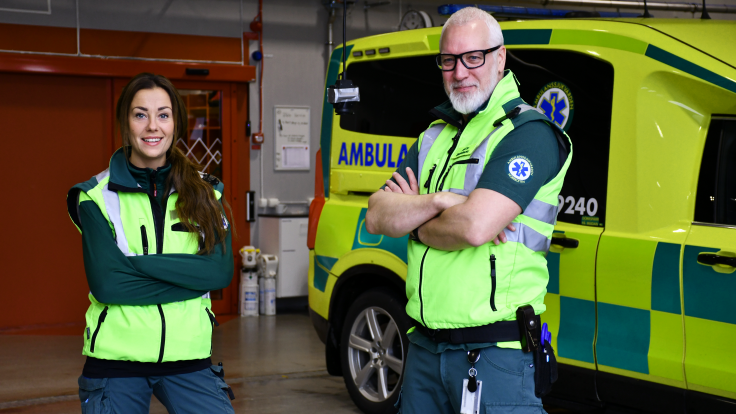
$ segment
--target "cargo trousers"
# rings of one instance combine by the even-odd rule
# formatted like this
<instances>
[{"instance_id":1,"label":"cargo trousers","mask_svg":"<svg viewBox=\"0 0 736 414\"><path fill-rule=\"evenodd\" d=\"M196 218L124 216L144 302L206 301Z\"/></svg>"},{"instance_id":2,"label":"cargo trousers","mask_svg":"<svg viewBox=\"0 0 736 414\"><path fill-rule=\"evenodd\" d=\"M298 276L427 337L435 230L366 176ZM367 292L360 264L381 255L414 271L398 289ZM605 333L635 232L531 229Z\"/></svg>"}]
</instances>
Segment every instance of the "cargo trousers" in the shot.
<instances>
[{"instance_id":1,"label":"cargo trousers","mask_svg":"<svg viewBox=\"0 0 736 414\"><path fill-rule=\"evenodd\" d=\"M404 375L402 389L397 406L401 414L456 414L460 412L463 380L469 378L468 370L472 367L467 358L467 351L463 349L449 349L436 354L410 341ZM546 414L543 408L541 399L535 396L535 391L533 353L525 353L518 349L511 349L489 346L481 349L480 359L475 364L478 380L482 381L481 400L479 414Z\"/></svg>"},{"instance_id":2,"label":"cargo trousers","mask_svg":"<svg viewBox=\"0 0 736 414\"><path fill-rule=\"evenodd\" d=\"M81 375L78 380L82 414L147 414L150 410L151 396L154 395L166 408L169 413L183 414L220 413L235 414L228 395L229 387L219 375L222 371L218 365L203 370L180 375L119 378L87 378Z\"/></svg>"}]
</instances>

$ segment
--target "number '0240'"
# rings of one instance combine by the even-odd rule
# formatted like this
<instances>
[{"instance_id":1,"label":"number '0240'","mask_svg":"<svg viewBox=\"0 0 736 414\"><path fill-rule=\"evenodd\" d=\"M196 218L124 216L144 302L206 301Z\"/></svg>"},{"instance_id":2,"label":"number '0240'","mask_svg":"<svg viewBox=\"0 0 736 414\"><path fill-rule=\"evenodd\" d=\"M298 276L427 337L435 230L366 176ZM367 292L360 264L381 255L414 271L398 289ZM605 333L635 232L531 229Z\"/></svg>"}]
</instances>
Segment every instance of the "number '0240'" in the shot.
<instances>
[{"instance_id":1,"label":"number '0240'","mask_svg":"<svg viewBox=\"0 0 736 414\"><path fill-rule=\"evenodd\" d=\"M587 199L583 197L577 198L577 203L575 198L571 196L558 195L558 214L563 210L566 204L568 204L567 209L564 210L565 214L573 214L579 213L580 215L595 216L598 209L598 201L594 198Z\"/></svg>"}]
</instances>

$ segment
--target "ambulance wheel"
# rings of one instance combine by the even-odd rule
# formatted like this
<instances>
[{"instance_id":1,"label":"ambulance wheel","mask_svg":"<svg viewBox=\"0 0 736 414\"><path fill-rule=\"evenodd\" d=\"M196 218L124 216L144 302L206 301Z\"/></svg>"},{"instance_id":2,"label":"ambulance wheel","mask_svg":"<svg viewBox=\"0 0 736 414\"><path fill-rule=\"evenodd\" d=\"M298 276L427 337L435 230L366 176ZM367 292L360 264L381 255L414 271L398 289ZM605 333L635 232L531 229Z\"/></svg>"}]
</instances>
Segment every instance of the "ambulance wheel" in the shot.
<instances>
[{"instance_id":1,"label":"ambulance wheel","mask_svg":"<svg viewBox=\"0 0 736 414\"><path fill-rule=\"evenodd\" d=\"M367 414L396 413L394 406L399 396L403 377L403 369L408 349L407 331L411 326L411 320L406 314L404 302L389 290L377 289L369 291L358 297L349 309L343 327L340 348L343 375L348 392L357 407Z\"/></svg>"}]
</instances>

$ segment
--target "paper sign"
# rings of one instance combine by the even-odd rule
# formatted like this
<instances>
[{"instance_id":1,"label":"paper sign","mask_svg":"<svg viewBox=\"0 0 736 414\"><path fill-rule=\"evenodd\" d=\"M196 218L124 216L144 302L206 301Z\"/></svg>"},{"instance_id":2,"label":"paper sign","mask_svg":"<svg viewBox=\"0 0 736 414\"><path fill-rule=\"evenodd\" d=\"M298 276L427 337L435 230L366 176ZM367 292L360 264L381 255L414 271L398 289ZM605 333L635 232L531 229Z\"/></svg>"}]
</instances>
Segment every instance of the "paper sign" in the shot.
<instances>
[{"instance_id":1,"label":"paper sign","mask_svg":"<svg viewBox=\"0 0 736 414\"><path fill-rule=\"evenodd\" d=\"M274 106L275 153L275 170L310 170L310 108L298 106Z\"/></svg>"}]
</instances>

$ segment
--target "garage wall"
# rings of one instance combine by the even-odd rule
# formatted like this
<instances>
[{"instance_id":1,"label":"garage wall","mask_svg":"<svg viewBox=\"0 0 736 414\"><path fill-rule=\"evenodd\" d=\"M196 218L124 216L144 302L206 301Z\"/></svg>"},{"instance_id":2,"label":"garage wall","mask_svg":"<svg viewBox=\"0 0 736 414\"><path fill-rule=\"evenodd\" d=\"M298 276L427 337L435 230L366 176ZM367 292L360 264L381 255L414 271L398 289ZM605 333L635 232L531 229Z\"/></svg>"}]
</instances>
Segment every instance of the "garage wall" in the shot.
<instances>
[{"instance_id":1,"label":"garage wall","mask_svg":"<svg viewBox=\"0 0 736 414\"><path fill-rule=\"evenodd\" d=\"M0 329L41 324L52 325L79 321L89 304L85 299L88 289L83 267L80 237L66 210L66 195L71 186L107 168L112 141L94 138L110 135L112 124L112 88L109 80L101 78L87 78L66 76L9 74L0 74L0 123L3 127L2 141L4 155L3 164L8 185L0 207L0 216L4 218L2 289L5 293L0 314Z\"/></svg>"}]
</instances>

